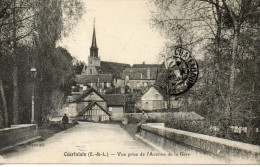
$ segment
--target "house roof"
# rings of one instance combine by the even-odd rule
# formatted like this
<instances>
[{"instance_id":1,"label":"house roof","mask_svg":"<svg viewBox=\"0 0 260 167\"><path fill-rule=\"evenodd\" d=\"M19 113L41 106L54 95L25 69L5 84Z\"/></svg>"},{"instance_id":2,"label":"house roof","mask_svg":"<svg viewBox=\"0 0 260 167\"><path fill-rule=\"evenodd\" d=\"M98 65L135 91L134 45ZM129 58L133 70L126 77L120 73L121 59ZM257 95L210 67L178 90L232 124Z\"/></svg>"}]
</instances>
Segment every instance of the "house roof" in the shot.
<instances>
[{"instance_id":1,"label":"house roof","mask_svg":"<svg viewBox=\"0 0 260 167\"><path fill-rule=\"evenodd\" d=\"M132 68L165 68L164 63L160 64L146 64L142 63L144 64L134 64L133 63Z\"/></svg>"},{"instance_id":2,"label":"house roof","mask_svg":"<svg viewBox=\"0 0 260 167\"><path fill-rule=\"evenodd\" d=\"M71 102L76 102L81 100L90 94L90 93L95 92L98 96L104 100L106 100L102 97L103 96L99 94L95 89L91 88L90 88L85 91L80 95L73 101Z\"/></svg>"},{"instance_id":3,"label":"house roof","mask_svg":"<svg viewBox=\"0 0 260 167\"><path fill-rule=\"evenodd\" d=\"M113 74L115 78L121 78L123 70L126 68L132 67L128 64L121 63L111 62L101 61L100 67L95 67L97 68L100 68L101 72L101 73L106 74ZM98 70L100 69L96 69Z\"/></svg>"},{"instance_id":4,"label":"house roof","mask_svg":"<svg viewBox=\"0 0 260 167\"><path fill-rule=\"evenodd\" d=\"M168 96L165 90L161 89L159 86L155 85L151 85L143 94L143 95L150 90L151 87L155 88L163 97L164 100L167 100L168 98Z\"/></svg>"},{"instance_id":5,"label":"house roof","mask_svg":"<svg viewBox=\"0 0 260 167\"><path fill-rule=\"evenodd\" d=\"M92 106L96 105L108 115L110 116L110 114L100 105L95 101L94 101L90 103L83 109L83 110L79 112L77 116L81 116L82 115L89 110Z\"/></svg>"},{"instance_id":6,"label":"house roof","mask_svg":"<svg viewBox=\"0 0 260 167\"><path fill-rule=\"evenodd\" d=\"M107 101L107 105L110 106L123 106L125 102L124 97L124 95L120 94L106 94L104 95L103 96L106 101Z\"/></svg>"},{"instance_id":7,"label":"house roof","mask_svg":"<svg viewBox=\"0 0 260 167\"><path fill-rule=\"evenodd\" d=\"M99 82L112 82L113 80L113 74L98 74L94 75L80 75L76 76L76 80L75 78L76 84L81 84L94 83L98 83L98 78L99 80Z\"/></svg>"}]
</instances>

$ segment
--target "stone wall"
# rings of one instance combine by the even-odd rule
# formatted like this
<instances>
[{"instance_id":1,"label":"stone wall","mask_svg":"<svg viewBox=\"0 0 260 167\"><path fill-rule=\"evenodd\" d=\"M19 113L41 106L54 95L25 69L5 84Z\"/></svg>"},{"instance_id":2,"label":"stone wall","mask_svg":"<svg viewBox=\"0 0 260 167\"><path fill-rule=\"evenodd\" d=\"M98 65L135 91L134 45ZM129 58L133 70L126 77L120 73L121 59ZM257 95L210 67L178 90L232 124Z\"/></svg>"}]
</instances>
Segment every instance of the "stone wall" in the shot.
<instances>
[{"instance_id":1,"label":"stone wall","mask_svg":"<svg viewBox=\"0 0 260 167\"><path fill-rule=\"evenodd\" d=\"M18 145L26 143L40 138L40 137L38 134L37 125L33 124L22 124L20 125L14 125L9 128L0 129L0 151L6 150L10 148L14 147Z\"/></svg>"},{"instance_id":2,"label":"stone wall","mask_svg":"<svg viewBox=\"0 0 260 167\"><path fill-rule=\"evenodd\" d=\"M166 128L161 126L156 126L147 124L142 125L141 138L148 140L150 142L167 150L171 149L171 145L178 143L185 145L191 148L212 154L229 159L234 161L243 159L258 162L260 162L260 146L234 141L219 138L190 132L170 128Z\"/></svg>"}]
</instances>

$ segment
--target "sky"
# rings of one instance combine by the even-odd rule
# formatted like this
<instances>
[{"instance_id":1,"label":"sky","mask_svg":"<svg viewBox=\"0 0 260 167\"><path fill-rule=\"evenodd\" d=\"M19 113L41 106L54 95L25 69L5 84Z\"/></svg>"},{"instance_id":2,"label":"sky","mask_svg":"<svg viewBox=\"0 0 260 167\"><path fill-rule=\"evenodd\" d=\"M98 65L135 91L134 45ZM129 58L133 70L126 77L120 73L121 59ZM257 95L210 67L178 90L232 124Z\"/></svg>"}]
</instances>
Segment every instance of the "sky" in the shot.
<instances>
[{"instance_id":1,"label":"sky","mask_svg":"<svg viewBox=\"0 0 260 167\"><path fill-rule=\"evenodd\" d=\"M108 61L131 64L140 64L144 62L148 64L155 63L159 63L158 58L159 53L162 51L164 44L164 40L161 36L158 30L151 28L149 18L150 20L150 14L151 4L148 3L148 0L82 0L86 8L86 12L80 21L75 27L68 37L64 38L59 45L65 48L70 52L72 56L87 63L87 59L89 55L93 31L94 19L95 17L95 22L97 43L99 50L99 55L102 61Z\"/></svg>"}]
</instances>

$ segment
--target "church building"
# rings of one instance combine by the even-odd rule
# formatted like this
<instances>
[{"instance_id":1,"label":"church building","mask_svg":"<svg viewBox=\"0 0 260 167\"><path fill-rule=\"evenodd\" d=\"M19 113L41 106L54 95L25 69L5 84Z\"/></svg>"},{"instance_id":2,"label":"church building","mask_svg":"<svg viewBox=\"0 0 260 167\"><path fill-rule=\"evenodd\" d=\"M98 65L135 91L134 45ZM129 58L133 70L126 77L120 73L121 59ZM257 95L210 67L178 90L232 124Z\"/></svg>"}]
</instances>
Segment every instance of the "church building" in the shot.
<instances>
[{"instance_id":1,"label":"church building","mask_svg":"<svg viewBox=\"0 0 260 167\"><path fill-rule=\"evenodd\" d=\"M76 76L76 84L80 87L81 91L83 91L87 89L87 87L91 87L97 90L102 94L103 94L109 89L112 87L116 87L123 86L124 82L121 77L124 69L127 68L131 68L130 64L120 63L113 62L101 61L98 51L98 49L96 37L95 24L94 27L92 39L92 43L90 49L90 54L88 58L88 65L83 67L81 75Z\"/></svg>"},{"instance_id":2,"label":"church building","mask_svg":"<svg viewBox=\"0 0 260 167\"><path fill-rule=\"evenodd\" d=\"M127 85L129 92L137 90L145 90L149 87L155 84L158 74L165 68L164 64L145 64L145 61L141 64L134 64L132 67L130 64L104 61L101 61L99 54L99 49L97 44L96 31L94 24L91 47L90 48L90 53L88 57L88 65L83 67L81 74L76 76L76 84L79 88L80 92L77 94L86 90L90 87L95 89L101 94L110 94L112 89L118 89L115 93L124 93L125 89L124 89Z\"/></svg>"}]
</instances>

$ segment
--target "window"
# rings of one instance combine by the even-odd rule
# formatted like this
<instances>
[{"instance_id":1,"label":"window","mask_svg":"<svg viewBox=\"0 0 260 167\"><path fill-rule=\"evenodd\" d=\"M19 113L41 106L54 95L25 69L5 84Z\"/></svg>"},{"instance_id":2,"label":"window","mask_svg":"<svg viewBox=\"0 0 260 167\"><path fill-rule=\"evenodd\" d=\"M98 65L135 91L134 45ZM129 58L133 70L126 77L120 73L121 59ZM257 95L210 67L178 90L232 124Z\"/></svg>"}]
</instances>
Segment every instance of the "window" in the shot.
<instances>
[{"instance_id":1,"label":"window","mask_svg":"<svg viewBox=\"0 0 260 167\"><path fill-rule=\"evenodd\" d=\"M89 60L89 64L92 64L92 60Z\"/></svg>"},{"instance_id":2,"label":"window","mask_svg":"<svg viewBox=\"0 0 260 167\"><path fill-rule=\"evenodd\" d=\"M137 83L137 87L140 87L140 83L138 81Z\"/></svg>"},{"instance_id":3,"label":"window","mask_svg":"<svg viewBox=\"0 0 260 167\"><path fill-rule=\"evenodd\" d=\"M92 74L92 69L90 69L90 74Z\"/></svg>"},{"instance_id":4,"label":"window","mask_svg":"<svg viewBox=\"0 0 260 167\"><path fill-rule=\"evenodd\" d=\"M147 82L144 82L144 86L146 87L147 86Z\"/></svg>"},{"instance_id":5,"label":"window","mask_svg":"<svg viewBox=\"0 0 260 167\"><path fill-rule=\"evenodd\" d=\"M159 94L157 92L155 95L156 100L157 99L159 98Z\"/></svg>"}]
</instances>

